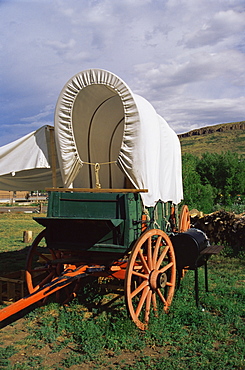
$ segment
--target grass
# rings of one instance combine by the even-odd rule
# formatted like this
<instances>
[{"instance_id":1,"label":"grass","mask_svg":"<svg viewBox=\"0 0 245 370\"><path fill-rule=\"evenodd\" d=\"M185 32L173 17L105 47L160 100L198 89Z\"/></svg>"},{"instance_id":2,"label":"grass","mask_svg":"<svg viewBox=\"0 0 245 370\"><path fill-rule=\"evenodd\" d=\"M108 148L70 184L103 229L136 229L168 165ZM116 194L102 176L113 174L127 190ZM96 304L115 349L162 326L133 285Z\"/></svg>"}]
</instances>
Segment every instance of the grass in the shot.
<instances>
[{"instance_id":1,"label":"grass","mask_svg":"<svg viewBox=\"0 0 245 370\"><path fill-rule=\"evenodd\" d=\"M23 269L25 265L25 261L28 248L28 246L23 243L23 231L28 230L33 231L33 237L37 236L39 232L44 228L33 220L33 214L27 214L13 213L9 213L4 213L0 214L0 251L1 255L0 262L0 269L1 273L12 271L16 271L19 269Z\"/></svg>"},{"instance_id":2,"label":"grass","mask_svg":"<svg viewBox=\"0 0 245 370\"><path fill-rule=\"evenodd\" d=\"M128 317L123 298L114 301L112 292L105 300L95 281L89 280L78 298L65 307L52 302L33 311L22 320L26 337L17 336L20 330L18 322L10 325L10 329L14 331L14 337L19 338L10 344L0 339L0 369L38 369L42 370L77 369L99 369L174 370L201 369L210 370L245 370L245 364L245 259L243 255L239 258L229 257L225 250L221 255L212 257L209 263L209 293L204 292L204 279L203 268L199 269L200 302L203 309L196 309L194 295L194 271L189 271L182 281L180 289L176 293L169 314L161 314L153 320L148 331L144 332L139 331ZM8 216L10 222L9 227L1 231L2 235L9 234L7 246L1 241L1 250L16 250L16 240L20 240L23 229L33 226L30 215L19 215L15 218L9 215L1 215L7 224ZM17 243L18 248L26 248L22 245ZM1 261L4 256L6 252L1 254ZM13 228L12 233L10 223Z\"/></svg>"},{"instance_id":3,"label":"grass","mask_svg":"<svg viewBox=\"0 0 245 370\"><path fill-rule=\"evenodd\" d=\"M244 155L245 153L245 145L244 147L245 137L244 130L240 130L232 130L220 132L216 132L195 136L186 137L180 138L180 141L182 150L182 154L190 153L199 157L205 152L214 153L218 153L230 151L231 152L235 152Z\"/></svg>"}]
</instances>

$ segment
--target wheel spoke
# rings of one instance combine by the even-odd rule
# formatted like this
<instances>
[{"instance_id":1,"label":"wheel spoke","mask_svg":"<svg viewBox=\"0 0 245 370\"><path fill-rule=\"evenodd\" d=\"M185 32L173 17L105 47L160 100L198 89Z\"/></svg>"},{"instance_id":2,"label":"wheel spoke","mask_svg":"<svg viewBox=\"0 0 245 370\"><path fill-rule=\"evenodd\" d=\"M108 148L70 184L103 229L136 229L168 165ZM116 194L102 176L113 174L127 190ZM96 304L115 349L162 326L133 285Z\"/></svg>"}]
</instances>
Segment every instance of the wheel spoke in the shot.
<instances>
[{"instance_id":1,"label":"wheel spoke","mask_svg":"<svg viewBox=\"0 0 245 370\"><path fill-rule=\"evenodd\" d=\"M135 297L135 296L141 292L148 284L148 281L146 280L142 282L135 290L131 292L131 298Z\"/></svg>"},{"instance_id":2,"label":"wheel spoke","mask_svg":"<svg viewBox=\"0 0 245 370\"><path fill-rule=\"evenodd\" d=\"M135 313L137 318L138 316L139 318L139 315L141 311L147 296L150 289L149 286L146 286L144 289L138 305Z\"/></svg>"},{"instance_id":3,"label":"wheel spoke","mask_svg":"<svg viewBox=\"0 0 245 370\"><path fill-rule=\"evenodd\" d=\"M138 254L140 259L142 263L142 266L146 274L147 273L149 274L151 270L150 270L148 265L147 264L144 256L141 250L139 250Z\"/></svg>"},{"instance_id":4,"label":"wheel spoke","mask_svg":"<svg viewBox=\"0 0 245 370\"><path fill-rule=\"evenodd\" d=\"M47 283L48 282L52 280L55 276L55 272L53 271L51 272L39 283L39 287L41 287Z\"/></svg>"},{"instance_id":5,"label":"wheel spoke","mask_svg":"<svg viewBox=\"0 0 245 370\"><path fill-rule=\"evenodd\" d=\"M149 290L149 291L146 298L145 316L145 322L147 323L149 322L150 310L151 304L152 294L152 290Z\"/></svg>"},{"instance_id":6,"label":"wheel spoke","mask_svg":"<svg viewBox=\"0 0 245 370\"><path fill-rule=\"evenodd\" d=\"M51 262L51 259L46 256L40 252L36 251L35 250L35 254L40 257L47 262Z\"/></svg>"},{"instance_id":7,"label":"wheel spoke","mask_svg":"<svg viewBox=\"0 0 245 370\"><path fill-rule=\"evenodd\" d=\"M169 269L173 266L173 262L171 262L169 263L163 267L163 268L159 270L159 273L162 273Z\"/></svg>"},{"instance_id":8,"label":"wheel spoke","mask_svg":"<svg viewBox=\"0 0 245 370\"><path fill-rule=\"evenodd\" d=\"M155 313L156 316L157 313L157 305L156 294L157 293L153 292L152 297L152 301L153 309Z\"/></svg>"},{"instance_id":9,"label":"wheel spoke","mask_svg":"<svg viewBox=\"0 0 245 370\"><path fill-rule=\"evenodd\" d=\"M153 268L152 253L152 242L151 238L148 238L147 243L147 262L150 270L154 269Z\"/></svg>"},{"instance_id":10,"label":"wheel spoke","mask_svg":"<svg viewBox=\"0 0 245 370\"><path fill-rule=\"evenodd\" d=\"M42 273L48 273L50 270L50 268L38 268L36 269L28 270L29 274L30 273L34 275L32 276L39 275Z\"/></svg>"},{"instance_id":11,"label":"wheel spoke","mask_svg":"<svg viewBox=\"0 0 245 370\"><path fill-rule=\"evenodd\" d=\"M136 276L141 277L143 279L148 279L149 275L147 274L140 273L136 271L132 271L132 274Z\"/></svg>"},{"instance_id":12,"label":"wheel spoke","mask_svg":"<svg viewBox=\"0 0 245 370\"><path fill-rule=\"evenodd\" d=\"M48 282L50 282L54 276L55 275L54 272L52 272L48 275L40 282L39 283L34 289L35 292L37 290Z\"/></svg>"},{"instance_id":13,"label":"wheel spoke","mask_svg":"<svg viewBox=\"0 0 245 370\"><path fill-rule=\"evenodd\" d=\"M156 267L157 270L160 268L161 264L166 256L168 252L170 247L168 246L166 246L160 256L157 262Z\"/></svg>"},{"instance_id":14,"label":"wheel spoke","mask_svg":"<svg viewBox=\"0 0 245 370\"><path fill-rule=\"evenodd\" d=\"M153 256L153 267L155 270L156 266L156 263L159 250L160 245L162 238L160 235L157 239L157 241L154 249Z\"/></svg>"},{"instance_id":15,"label":"wheel spoke","mask_svg":"<svg viewBox=\"0 0 245 370\"><path fill-rule=\"evenodd\" d=\"M164 304L165 306L167 303L167 302L159 288L156 290L156 291L161 300Z\"/></svg>"}]
</instances>

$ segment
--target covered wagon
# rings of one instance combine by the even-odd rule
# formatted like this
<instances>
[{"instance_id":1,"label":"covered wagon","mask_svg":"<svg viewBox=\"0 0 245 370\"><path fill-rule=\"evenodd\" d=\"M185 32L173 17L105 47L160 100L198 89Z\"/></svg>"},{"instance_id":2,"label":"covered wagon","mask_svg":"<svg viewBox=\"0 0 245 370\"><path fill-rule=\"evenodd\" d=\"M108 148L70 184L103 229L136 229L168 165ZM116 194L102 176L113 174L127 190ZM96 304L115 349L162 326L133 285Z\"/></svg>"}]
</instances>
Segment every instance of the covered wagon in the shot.
<instances>
[{"instance_id":1,"label":"covered wagon","mask_svg":"<svg viewBox=\"0 0 245 370\"><path fill-rule=\"evenodd\" d=\"M83 278L89 275L105 279L114 279L122 283L128 312L137 326L143 330L147 327L151 316L160 310L168 311L174 294L176 279L176 260L172 237L186 231L190 226L188 210L185 206L178 218L178 205L183 199L180 144L177 136L164 119L158 115L150 103L140 96L133 93L127 85L113 73L99 69L90 69L77 74L66 83L58 99L55 114L55 143L62 180L62 187L48 187L48 206L47 217L36 217L36 221L44 226L44 230L37 236L30 249L26 265L26 279L30 296L1 311L0 316L4 320L17 311L56 292L69 286L65 301L75 296L83 283ZM197 245L204 248L209 244L206 237L203 233L200 238L193 235Z\"/></svg>"}]
</instances>

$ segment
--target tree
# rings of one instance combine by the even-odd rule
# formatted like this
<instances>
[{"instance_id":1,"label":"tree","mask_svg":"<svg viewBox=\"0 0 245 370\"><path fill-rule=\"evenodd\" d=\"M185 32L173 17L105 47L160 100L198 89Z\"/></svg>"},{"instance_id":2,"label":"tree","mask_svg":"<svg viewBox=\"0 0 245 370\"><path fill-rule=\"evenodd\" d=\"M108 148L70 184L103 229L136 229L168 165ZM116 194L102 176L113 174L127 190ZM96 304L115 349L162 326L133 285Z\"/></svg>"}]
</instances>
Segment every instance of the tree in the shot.
<instances>
[{"instance_id":1,"label":"tree","mask_svg":"<svg viewBox=\"0 0 245 370\"><path fill-rule=\"evenodd\" d=\"M213 190L211 185L207 183L208 184L202 184L201 177L197 171L198 159L197 157L191 154L184 154L182 157L182 169L183 181L184 197L184 201L188 206L190 208L196 208L203 211L203 212L208 213L212 211L213 207Z\"/></svg>"},{"instance_id":2,"label":"tree","mask_svg":"<svg viewBox=\"0 0 245 370\"><path fill-rule=\"evenodd\" d=\"M214 191L215 197L215 202L223 204L225 206L229 206L233 203L237 196L237 194L241 194L242 197L245 192L245 163L243 159L239 157L237 153L226 152L221 154L215 153L204 153L201 158L197 162L197 171L200 176L203 185L211 185Z\"/></svg>"}]
</instances>

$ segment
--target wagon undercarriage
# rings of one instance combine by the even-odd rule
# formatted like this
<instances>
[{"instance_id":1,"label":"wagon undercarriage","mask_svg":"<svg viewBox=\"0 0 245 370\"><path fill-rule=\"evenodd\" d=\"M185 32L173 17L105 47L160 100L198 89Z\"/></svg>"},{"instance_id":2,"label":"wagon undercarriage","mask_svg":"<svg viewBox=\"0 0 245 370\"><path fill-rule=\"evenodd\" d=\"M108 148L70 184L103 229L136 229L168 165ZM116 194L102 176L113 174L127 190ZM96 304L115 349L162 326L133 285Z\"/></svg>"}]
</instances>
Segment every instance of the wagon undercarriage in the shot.
<instances>
[{"instance_id":1,"label":"wagon undercarriage","mask_svg":"<svg viewBox=\"0 0 245 370\"><path fill-rule=\"evenodd\" d=\"M1 311L1 320L3 326L5 320L37 302L41 301L45 303L50 295L55 295L55 299L59 302L62 296L62 304L67 303L76 296L83 283L83 278L90 276L109 278L120 280L124 280L124 289L125 299L128 311L133 320L139 328L144 330L147 326L151 315L156 315L159 310L168 311L174 294L176 270L174 254L172 244L166 234L159 230L152 229L144 232L135 245L129 257L119 260L108 266L96 264L83 264L79 265L79 256L73 258L71 254L67 255L61 252L56 253L51 250L49 255L43 253L38 250L39 245L38 241L45 235L45 231L40 234L34 242L27 261L26 276L26 281L30 295L6 308ZM39 268L32 267L33 259L37 254L41 264ZM71 259L77 263L71 265ZM58 253L60 258L56 258Z\"/></svg>"},{"instance_id":2,"label":"wagon undercarriage","mask_svg":"<svg viewBox=\"0 0 245 370\"><path fill-rule=\"evenodd\" d=\"M161 203L154 209L149 209L146 218L146 209L143 214L141 202L136 191L97 194L89 193L65 192L60 190L49 192L49 206L47 218L36 218L37 221L46 227L35 239L29 251L26 264L26 284L30 294L25 298L2 310L0 316L3 322L16 313L37 302L45 303L50 295L54 295L56 300L66 303L76 296L83 283L83 277L92 276L120 280L124 289L125 302L130 316L138 327L144 330L147 326L151 316L156 316L159 310L168 311L174 294L176 275L175 255L172 243L168 235L160 229L152 228L157 222L167 228L176 228L170 204L165 217L166 204ZM78 216L78 210L74 209L74 198L79 205L83 218ZM95 217L91 219L91 211Z\"/></svg>"}]
</instances>

